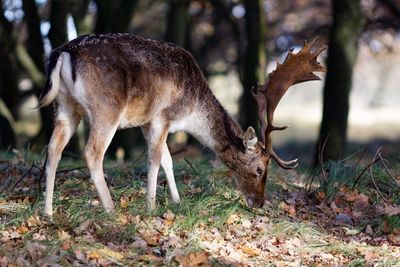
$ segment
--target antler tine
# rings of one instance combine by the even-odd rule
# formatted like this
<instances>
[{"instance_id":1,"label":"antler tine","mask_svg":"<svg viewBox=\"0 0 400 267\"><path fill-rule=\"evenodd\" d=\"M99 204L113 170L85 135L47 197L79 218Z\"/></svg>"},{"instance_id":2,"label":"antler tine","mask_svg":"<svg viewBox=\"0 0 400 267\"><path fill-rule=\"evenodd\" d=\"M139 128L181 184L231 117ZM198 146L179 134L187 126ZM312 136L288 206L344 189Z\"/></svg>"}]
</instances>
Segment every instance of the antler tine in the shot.
<instances>
[{"instance_id":1,"label":"antler tine","mask_svg":"<svg viewBox=\"0 0 400 267\"><path fill-rule=\"evenodd\" d=\"M259 90L260 86L257 85L257 87L253 87L251 91L253 97L256 101L258 109L258 115L260 126L260 133L259 135L261 139L262 143L265 143L265 134L264 134L267 128L267 122L265 118L265 114L267 110L267 104L266 99L264 95L264 91L263 90Z\"/></svg>"},{"instance_id":2,"label":"antler tine","mask_svg":"<svg viewBox=\"0 0 400 267\"><path fill-rule=\"evenodd\" d=\"M314 71L322 72L326 69L316 60L319 54L326 49L326 46L318 48L313 52L310 52L318 37L309 42L305 41L303 48L298 53L294 54L292 49L290 49L283 63L277 63L276 70L269 74L266 83L256 89L253 88L253 97L256 99L258 107L258 114L261 127L261 138L265 145L265 149L274 160L284 169L291 169L297 167L297 159L288 161L281 160L272 147L271 136L271 132L277 130L283 130L287 128L287 126L279 127L273 125L273 120L274 112L279 102L290 86L307 81L320 80L320 78L313 73ZM267 115L265 120L265 111Z\"/></svg>"}]
</instances>

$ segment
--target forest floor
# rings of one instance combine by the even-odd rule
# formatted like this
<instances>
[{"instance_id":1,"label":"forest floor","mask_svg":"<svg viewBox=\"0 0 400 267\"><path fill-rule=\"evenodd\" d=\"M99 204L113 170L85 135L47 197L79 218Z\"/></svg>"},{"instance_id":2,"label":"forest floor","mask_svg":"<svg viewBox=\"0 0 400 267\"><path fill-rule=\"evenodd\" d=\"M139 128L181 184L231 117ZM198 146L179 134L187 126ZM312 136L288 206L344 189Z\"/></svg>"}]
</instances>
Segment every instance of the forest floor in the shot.
<instances>
[{"instance_id":1,"label":"forest floor","mask_svg":"<svg viewBox=\"0 0 400 267\"><path fill-rule=\"evenodd\" d=\"M371 158L363 160L357 156L347 161L330 163L324 167L324 173L315 175L313 186L308 186L312 176L306 170L282 171L272 164L267 184L267 200L263 208L251 210L247 207L242 196L235 188L231 172L218 161L200 157L182 157L175 159L175 173L182 200L180 204L170 203L164 174L160 174L157 195L158 207L151 215L144 210L146 175L145 157L141 157L128 164L119 165L114 161L106 161L105 167L108 184L116 206L115 214L106 214L103 210L82 161L74 160L63 160L58 169L54 202L54 215L52 221L42 215L44 203L43 190L44 178L40 178L43 159L35 159L16 152L5 155L0 161L0 266L167 266L400 266L400 186L399 166L393 166L377 153L374 162L369 168ZM316 187L315 181L323 181Z\"/></svg>"}]
</instances>

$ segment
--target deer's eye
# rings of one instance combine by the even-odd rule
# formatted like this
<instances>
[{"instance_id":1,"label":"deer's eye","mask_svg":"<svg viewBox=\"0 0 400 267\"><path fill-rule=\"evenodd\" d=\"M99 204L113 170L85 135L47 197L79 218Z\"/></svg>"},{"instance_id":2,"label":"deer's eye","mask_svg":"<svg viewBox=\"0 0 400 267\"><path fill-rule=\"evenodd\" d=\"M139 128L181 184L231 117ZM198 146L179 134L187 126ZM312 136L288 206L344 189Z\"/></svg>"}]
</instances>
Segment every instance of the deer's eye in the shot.
<instances>
[{"instance_id":1,"label":"deer's eye","mask_svg":"<svg viewBox=\"0 0 400 267\"><path fill-rule=\"evenodd\" d=\"M262 173L261 167L260 169L258 166L257 171L258 175L261 175Z\"/></svg>"}]
</instances>

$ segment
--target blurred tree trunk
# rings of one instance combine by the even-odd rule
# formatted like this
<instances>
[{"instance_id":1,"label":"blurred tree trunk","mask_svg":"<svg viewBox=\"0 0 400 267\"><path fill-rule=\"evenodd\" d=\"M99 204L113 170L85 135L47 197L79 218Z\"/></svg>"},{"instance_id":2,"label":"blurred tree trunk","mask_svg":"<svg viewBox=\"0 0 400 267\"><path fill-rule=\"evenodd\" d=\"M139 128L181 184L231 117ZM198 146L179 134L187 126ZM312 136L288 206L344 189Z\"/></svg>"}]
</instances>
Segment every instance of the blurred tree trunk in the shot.
<instances>
[{"instance_id":1,"label":"blurred tree trunk","mask_svg":"<svg viewBox=\"0 0 400 267\"><path fill-rule=\"evenodd\" d=\"M68 13L71 7L71 1L55 0L51 0L50 11L49 15L50 29L48 35L51 45L53 49L60 46L68 41L67 23ZM50 106L44 109L43 110L42 114L45 113L42 117L42 128L40 132L35 141L37 145L43 144L43 145L47 144L51 136L53 128L53 108L51 104ZM80 154L81 150L79 146L79 138L76 133L71 139L65 150L76 154ZM33 27L40 27L40 22L39 25ZM36 13L37 16L37 10Z\"/></svg>"},{"instance_id":2,"label":"blurred tree trunk","mask_svg":"<svg viewBox=\"0 0 400 267\"><path fill-rule=\"evenodd\" d=\"M44 76L45 71L44 60L44 45L40 28L40 19L37 8L36 1L34 0L23 0L23 4L24 18L27 25L28 31L27 47L28 53L36 67ZM34 138L33 143L33 147L42 147L46 145L50 137L51 132L53 127L53 111L52 106L48 106L40 109L41 120L42 122L42 127L38 135ZM34 83L33 88L35 95L39 98L42 88L44 84L38 84Z\"/></svg>"},{"instance_id":3,"label":"blurred tree trunk","mask_svg":"<svg viewBox=\"0 0 400 267\"><path fill-rule=\"evenodd\" d=\"M187 34L189 19L188 8L189 4L189 0L170 0L169 8L168 12L167 21L167 25L164 40L170 42L174 43L181 47L185 47L186 42L187 38Z\"/></svg>"},{"instance_id":4,"label":"blurred tree trunk","mask_svg":"<svg viewBox=\"0 0 400 267\"><path fill-rule=\"evenodd\" d=\"M97 17L94 32L96 33L119 32L128 32L131 19L132 19L133 13L137 4L138 0L95 0L97 7Z\"/></svg>"},{"instance_id":5,"label":"blurred tree trunk","mask_svg":"<svg viewBox=\"0 0 400 267\"><path fill-rule=\"evenodd\" d=\"M50 28L48 35L50 41L53 49L58 47L68 41L67 22L68 14L69 8L70 10L70 5L69 1L59 0L51 0L51 5L50 12L49 16Z\"/></svg>"},{"instance_id":6,"label":"blurred tree trunk","mask_svg":"<svg viewBox=\"0 0 400 267\"><path fill-rule=\"evenodd\" d=\"M244 2L246 13L245 12L246 32L247 44L245 54L242 65L242 77L241 77L243 88L243 94L240 100L240 123L242 127L246 127L250 125L254 127L258 125L257 107L251 93L252 87L257 85L257 83L263 83L266 78L266 63L265 40L265 16L263 8L263 0L250 0Z\"/></svg>"},{"instance_id":7,"label":"blurred tree trunk","mask_svg":"<svg viewBox=\"0 0 400 267\"><path fill-rule=\"evenodd\" d=\"M78 36L81 35L90 33L91 29L91 25L88 22L86 18L88 9L88 7L90 0L77 0L73 2L72 10L71 11L74 22L77 32Z\"/></svg>"},{"instance_id":8,"label":"blurred tree trunk","mask_svg":"<svg viewBox=\"0 0 400 267\"><path fill-rule=\"evenodd\" d=\"M323 144L326 143L323 153L323 160L335 160L339 159L345 148L346 143L347 123L349 108L349 97L352 84L352 77L353 69L358 53L358 39L362 32L364 21L361 11L360 4L360 0L332 0L333 14L333 25L331 30L327 66L327 72L323 98L323 114L316 155L318 155Z\"/></svg>"},{"instance_id":9,"label":"blurred tree trunk","mask_svg":"<svg viewBox=\"0 0 400 267\"><path fill-rule=\"evenodd\" d=\"M16 42L13 35L13 29L12 25L4 16L4 12L2 3L0 3L0 130L0 148L5 149L16 146L16 136L13 125L13 116L10 111L14 106L15 108L19 96L17 80L17 64L16 59L13 53L16 47ZM18 113L15 109L14 113Z\"/></svg>"},{"instance_id":10,"label":"blurred tree trunk","mask_svg":"<svg viewBox=\"0 0 400 267\"><path fill-rule=\"evenodd\" d=\"M122 32L128 32L130 23L138 0L95 0L97 7L97 18L95 24L95 33ZM129 129L119 130L115 135L108 149L108 154L115 156L117 149L121 147L124 151L125 157L130 158L134 148L143 143L142 135L139 128L131 128Z\"/></svg>"},{"instance_id":11,"label":"blurred tree trunk","mask_svg":"<svg viewBox=\"0 0 400 267\"><path fill-rule=\"evenodd\" d=\"M14 118L18 116L17 104L19 100L19 93L17 81L18 73L17 60L14 53L16 48L16 40L13 34L13 26L4 16L3 4L0 4L0 98L2 98L4 102L7 107L11 112Z\"/></svg>"},{"instance_id":12,"label":"blurred tree trunk","mask_svg":"<svg viewBox=\"0 0 400 267\"><path fill-rule=\"evenodd\" d=\"M14 129L14 122L11 114L2 99L0 97L0 130L1 128L0 135L0 149L7 149L10 147L16 147L16 135ZM1 78L0 80L0 89L2 85L1 82Z\"/></svg>"}]
</instances>

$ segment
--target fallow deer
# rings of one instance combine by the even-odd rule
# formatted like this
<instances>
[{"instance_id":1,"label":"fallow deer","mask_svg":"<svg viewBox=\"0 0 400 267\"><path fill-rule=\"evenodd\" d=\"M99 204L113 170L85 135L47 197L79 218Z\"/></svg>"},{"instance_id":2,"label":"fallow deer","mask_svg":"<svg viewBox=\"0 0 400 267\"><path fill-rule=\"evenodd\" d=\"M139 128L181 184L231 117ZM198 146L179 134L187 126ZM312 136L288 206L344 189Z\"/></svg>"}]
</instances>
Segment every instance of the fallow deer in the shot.
<instances>
[{"instance_id":1,"label":"fallow deer","mask_svg":"<svg viewBox=\"0 0 400 267\"><path fill-rule=\"evenodd\" d=\"M203 144L213 149L223 162L236 173L236 182L250 207L261 206L264 202L264 192L270 158L274 159L282 168L289 169L297 167L297 160L287 161L281 160L272 149L270 133L275 130L282 130L286 127L275 127L272 123L274 110L282 96L291 85L302 82L320 79L312 72L325 70L317 60L318 55L326 48L322 47L311 53L314 41L305 44L301 51L294 55L291 50L283 64L279 64L276 70L269 75L266 84L258 87L253 94L258 104L261 128L260 143L252 126L245 131L231 118L213 95L199 67L190 53L172 44L140 38L130 34L114 34L86 35L77 38L52 51L48 59L47 81L40 99L40 106L46 106L54 101L56 113L54 130L48 146L48 159L46 165L46 179L45 214L52 216L52 201L56 169L64 148L75 131L80 120L86 116L90 124L90 133L84 152L84 158L104 209L109 212L115 208L104 178L103 167L104 154L117 129L140 126L148 145L148 178L146 202L148 210L155 209L157 176L161 164L165 172L172 200L177 203L180 199L174 178L172 160L166 142L168 133L182 130L191 134Z\"/></svg>"}]
</instances>

